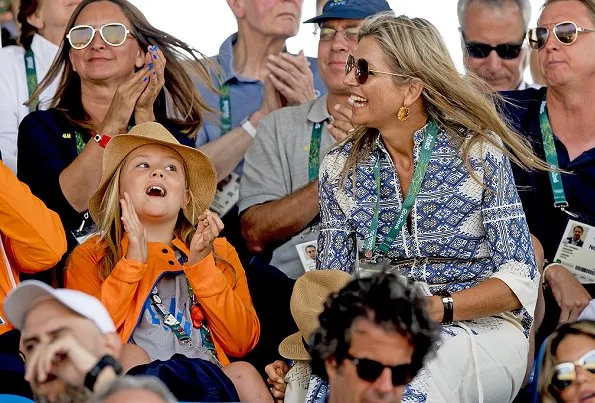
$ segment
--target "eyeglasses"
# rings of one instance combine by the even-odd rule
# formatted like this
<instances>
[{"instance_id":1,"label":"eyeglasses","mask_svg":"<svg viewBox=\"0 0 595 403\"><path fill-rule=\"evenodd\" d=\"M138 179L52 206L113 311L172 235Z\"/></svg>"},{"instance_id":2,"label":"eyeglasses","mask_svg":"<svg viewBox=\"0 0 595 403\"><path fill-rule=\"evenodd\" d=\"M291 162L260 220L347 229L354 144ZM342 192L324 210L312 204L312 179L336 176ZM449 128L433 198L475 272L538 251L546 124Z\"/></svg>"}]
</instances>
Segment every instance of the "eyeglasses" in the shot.
<instances>
[{"instance_id":1,"label":"eyeglasses","mask_svg":"<svg viewBox=\"0 0 595 403\"><path fill-rule=\"evenodd\" d=\"M92 42L96 32L99 32L102 39L109 45L116 47L123 45L129 34L133 36L124 24L118 23L108 23L97 29L89 25L79 25L72 28L66 36L72 48L79 50L87 47Z\"/></svg>"},{"instance_id":2,"label":"eyeglasses","mask_svg":"<svg viewBox=\"0 0 595 403\"><path fill-rule=\"evenodd\" d=\"M553 27L553 32L556 39L563 45L572 45L577 39L579 32L584 32L586 33L595 32L594 30L579 27L573 22L568 21L564 22L560 22ZM537 50L544 47L548 39L550 31L547 27L537 27L529 30L527 35L529 44L532 48Z\"/></svg>"},{"instance_id":3,"label":"eyeglasses","mask_svg":"<svg viewBox=\"0 0 595 403\"><path fill-rule=\"evenodd\" d=\"M370 74L371 75L380 74L385 74L407 78L411 78L410 76L396 73L378 71L376 70L370 70L368 64L367 60L361 58L356 60L352 55L349 55L346 62L345 69L345 74L348 75L355 67L355 77L357 82L361 85L365 84Z\"/></svg>"},{"instance_id":4,"label":"eyeglasses","mask_svg":"<svg viewBox=\"0 0 595 403\"><path fill-rule=\"evenodd\" d=\"M335 35L339 32L342 34L344 39L349 42L356 42L358 38L359 28L355 27L346 28L341 30L337 30L329 27L321 27L319 32L317 34L319 38L319 41L324 42L332 41L335 37Z\"/></svg>"},{"instance_id":5,"label":"eyeglasses","mask_svg":"<svg viewBox=\"0 0 595 403\"><path fill-rule=\"evenodd\" d=\"M591 350L574 362L564 362L559 364L554 367L554 374L552 378L551 385L558 390L561 391L569 387L576 379L576 366L580 367L592 374L595 374L595 350Z\"/></svg>"},{"instance_id":6,"label":"eyeglasses","mask_svg":"<svg viewBox=\"0 0 595 403\"><path fill-rule=\"evenodd\" d=\"M356 373L360 379L370 382L375 382L381 375L385 368L389 368L391 372L393 386L407 385L412 379L411 372L411 364L404 364L393 366L388 366L374 360L362 358L356 358L347 353L346 359L354 364L356 368Z\"/></svg>"},{"instance_id":7,"label":"eyeglasses","mask_svg":"<svg viewBox=\"0 0 595 403\"><path fill-rule=\"evenodd\" d=\"M510 60L518 57L522 49L523 43L517 44L512 44L506 43L493 46L486 44L477 42L464 41L466 51L469 56L473 58L483 59L488 57L493 49L501 59Z\"/></svg>"}]
</instances>

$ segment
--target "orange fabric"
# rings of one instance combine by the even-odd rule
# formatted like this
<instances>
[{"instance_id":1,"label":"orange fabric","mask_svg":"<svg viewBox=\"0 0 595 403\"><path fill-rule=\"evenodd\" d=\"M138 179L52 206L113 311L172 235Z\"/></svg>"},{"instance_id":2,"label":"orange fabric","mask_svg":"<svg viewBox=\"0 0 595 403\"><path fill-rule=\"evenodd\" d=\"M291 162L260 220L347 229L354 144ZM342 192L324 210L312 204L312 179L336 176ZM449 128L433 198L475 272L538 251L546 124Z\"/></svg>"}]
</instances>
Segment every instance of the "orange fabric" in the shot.
<instances>
[{"instance_id":1,"label":"orange fabric","mask_svg":"<svg viewBox=\"0 0 595 403\"><path fill-rule=\"evenodd\" d=\"M64 228L58 215L47 208L43 202L32 194L28 186L19 181L12 171L0 161L0 232L15 283L19 284L19 272L34 273L49 269L59 262L67 247ZM5 297L13 287L9 270L5 262L4 257L0 256L0 319L0 335L14 328L7 321L2 308Z\"/></svg>"},{"instance_id":2,"label":"orange fabric","mask_svg":"<svg viewBox=\"0 0 595 403\"><path fill-rule=\"evenodd\" d=\"M126 343L131 337L141 316L144 305L152 289L164 273L185 273L204 312L210 329L220 362L226 366L229 362L227 355L242 356L248 353L257 343L260 332L260 325L250 297L245 273L235 249L223 238L219 238L214 241L214 252L233 266L235 272L228 267L223 266L219 268L216 264L212 253L199 262L191 266L180 265L171 247L162 243L148 243L148 258L145 264L121 258L105 281L100 278L99 269L103 255L103 245L98 242L98 237L93 237L75 249L70 258L66 274L66 286L96 296L107 308L115 324L122 341ZM173 245L188 256L190 250L178 239L174 239ZM123 257L126 254L128 243L125 236L122 241Z\"/></svg>"}]
</instances>

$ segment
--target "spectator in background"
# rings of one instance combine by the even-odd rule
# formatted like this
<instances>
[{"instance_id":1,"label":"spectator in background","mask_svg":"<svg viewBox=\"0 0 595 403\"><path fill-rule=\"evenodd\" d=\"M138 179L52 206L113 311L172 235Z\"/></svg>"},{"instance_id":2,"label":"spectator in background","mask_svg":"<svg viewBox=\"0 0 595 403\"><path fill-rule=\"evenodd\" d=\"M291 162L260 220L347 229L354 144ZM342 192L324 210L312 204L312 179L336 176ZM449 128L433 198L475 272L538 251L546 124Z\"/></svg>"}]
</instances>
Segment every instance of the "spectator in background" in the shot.
<instances>
[{"instance_id":1,"label":"spectator in background","mask_svg":"<svg viewBox=\"0 0 595 403\"><path fill-rule=\"evenodd\" d=\"M551 336L547 343L545 354L539 377L539 392L542 403L571 403L592 401L595 396L595 322L586 320L570 323L560 326Z\"/></svg>"},{"instance_id":2,"label":"spectator in background","mask_svg":"<svg viewBox=\"0 0 595 403\"><path fill-rule=\"evenodd\" d=\"M542 274L545 302L545 316L537 334L537 346L562 323L575 321L595 294L592 278L582 277L583 272L572 269L577 265L585 267L585 263L575 260L576 255L564 260L567 267L556 262L557 249L565 242L569 230L578 224L586 230L595 224L595 210L592 205L595 194L595 120L590 101L595 96L595 60L592 56L595 46L595 0L546 0L536 27L528 32L529 45L537 52L538 67L547 88L508 92L503 95L508 101L503 106L507 120L530 141L537 155L549 164L560 168L563 172L526 172L516 168L515 177L517 184L531 191L520 193L530 229L543 246L546 265Z\"/></svg>"},{"instance_id":3,"label":"spectator in background","mask_svg":"<svg viewBox=\"0 0 595 403\"><path fill-rule=\"evenodd\" d=\"M323 402L336 403L374 401L397 403L401 401L405 387L420 370L437 337L434 326L425 310L425 298L402 285L394 274L381 274L370 278L353 280L327 301L320 317L320 326L309 339L312 371L317 376L312 379L306 402ZM413 401L423 401L423 396L413 396ZM328 401L322 397L328 393ZM328 388L324 381L328 381Z\"/></svg>"},{"instance_id":4,"label":"spectator in background","mask_svg":"<svg viewBox=\"0 0 595 403\"><path fill-rule=\"evenodd\" d=\"M46 207L37 197L33 196L27 186L18 181L14 173L0 161L0 292L0 362L5 363L0 370L0 393L14 394L31 397L31 388L23 381L24 366L19 356L19 332L10 325L3 311L3 304L5 297L19 282L20 273L33 273L49 269L59 261L66 250L66 240L63 227L57 214Z\"/></svg>"},{"instance_id":5,"label":"spectator in background","mask_svg":"<svg viewBox=\"0 0 595 403\"><path fill-rule=\"evenodd\" d=\"M137 377L123 376L110 383L108 386L102 389L91 399L91 403L177 403L178 401L161 381L157 378L149 376L141 376Z\"/></svg>"},{"instance_id":6,"label":"spectator in background","mask_svg":"<svg viewBox=\"0 0 595 403\"><path fill-rule=\"evenodd\" d=\"M70 17L81 0L22 0L18 14L18 18L21 25L20 42L22 47L12 46L0 49L0 59L2 63L0 70L0 149L4 162L13 172L17 173L17 136L19 124L28 113L36 109L39 101L42 107L47 108L49 101L53 96L57 88L58 78L49 82L44 90L39 92L37 97L27 107L26 102L31 98L37 86L46 75L62 41Z\"/></svg>"},{"instance_id":7,"label":"spectator in background","mask_svg":"<svg viewBox=\"0 0 595 403\"><path fill-rule=\"evenodd\" d=\"M174 37L151 26L142 13L127 0L84 0L76 9L67 27L67 37L47 75L33 94L32 99L38 97L60 76L58 88L48 111L34 111L24 119L19 129L19 178L31 187L32 192L60 215L69 238L69 250L93 233L93 223L87 211L89 200L100 182L103 151L110 138L127 132L132 125L154 121L168 125L182 143L194 145L193 136L202 122L201 114L208 108L198 94L188 74L184 63L191 59L194 73L209 82L208 72L193 49Z\"/></svg>"},{"instance_id":8,"label":"spectator in background","mask_svg":"<svg viewBox=\"0 0 595 403\"><path fill-rule=\"evenodd\" d=\"M531 17L531 4L529 0L459 0L457 7L458 18L460 26L461 40L466 69L480 77L495 91L522 89L526 88L527 84L523 79L523 74L529 62L529 49L525 42L525 37Z\"/></svg>"},{"instance_id":9,"label":"spectator in background","mask_svg":"<svg viewBox=\"0 0 595 403\"><path fill-rule=\"evenodd\" d=\"M5 47L15 45L17 44L18 30L16 18L18 10L19 0L0 0L0 46Z\"/></svg>"}]
</instances>

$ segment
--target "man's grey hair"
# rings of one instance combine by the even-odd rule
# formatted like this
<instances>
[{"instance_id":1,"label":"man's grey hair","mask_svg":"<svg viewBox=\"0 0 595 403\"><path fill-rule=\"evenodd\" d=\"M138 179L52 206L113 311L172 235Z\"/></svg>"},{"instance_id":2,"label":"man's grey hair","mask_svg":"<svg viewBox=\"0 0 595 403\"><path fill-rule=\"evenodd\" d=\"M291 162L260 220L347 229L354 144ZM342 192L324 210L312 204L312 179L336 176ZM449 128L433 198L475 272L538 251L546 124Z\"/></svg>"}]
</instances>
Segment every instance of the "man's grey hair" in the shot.
<instances>
[{"instance_id":1,"label":"man's grey hair","mask_svg":"<svg viewBox=\"0 0 595 403\"><path fill-rule=\"evenodd\" d=\"M464 32L464 19L467 8L472 2L479 2L497 9L501 8L508 3L513 2L517 5L521 13L521 17L523 22L523 28L526 33L528 30L531 18L531 4L529 0L459 0L457 6L457 13L460 27Z\"/></svg>"},{"instance_id":2,"label":"man's grey hair","mask_svg":"<svg viewBox=\"0 0 595 403\"><path fill-rule=\"evenodd\" d=\"M176 403L177 400L161 380L152 376L123 376L118 378L95 394L90 403L102 403L113 395L121 391L132 390L144 390L152 392L160 398L166 403Z\"/></svg>"}]
</instances>

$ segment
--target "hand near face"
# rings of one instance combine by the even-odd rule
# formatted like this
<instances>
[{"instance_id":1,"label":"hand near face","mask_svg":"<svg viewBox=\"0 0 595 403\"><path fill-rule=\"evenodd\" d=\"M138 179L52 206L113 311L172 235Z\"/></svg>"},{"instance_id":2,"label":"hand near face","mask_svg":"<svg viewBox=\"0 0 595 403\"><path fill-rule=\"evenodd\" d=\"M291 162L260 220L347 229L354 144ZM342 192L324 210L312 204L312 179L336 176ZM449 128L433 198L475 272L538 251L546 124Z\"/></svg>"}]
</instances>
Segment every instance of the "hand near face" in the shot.
<instances>
[{"instance_id":1,"label":"hand near face","mask_svg":"<svg viewBox=\"0 0 595 403\"><path fill-rule=\"evenodd\" d=\"M148 256L148 252L147 231L140 222L135 210L131 199L128 193L124 192L124 199L120 199L121 208L122 212L121 219L129 241L128 248L126 255L126 259L142 263L142 264L146 263Z\"/></svg>"},{"instance_id":2,"label":"hand near face","mask_svg":"<svg viewBox=\"0 0 595 403\"><path fill-rule=\"evenodd\" d=\"M267 67L270 72L270 80L276 90L286 99L289 106L299 105L315 99L314 84L313 74L309 67L307 58L301 50L297 57L284 52L279 55L270 55L268 60Z\"/></svg>"},{"instance_id":3,"label":"hand near face","mask_svg":"<svg viewBox=\"0 0 595 403\"><path fill-rule=\"evenodd\" d=\"M212 250L213 241L216 239L225 226L217 214L208 210L199 216L196 232L192 239L190 247L190 254L188 262L188 265L191 266L203 260Z\"/></svg>"},{"instance_id":4,"label":"hand near face","mask_svg":"<svg viewBox=\"0 0 595 403\"><path fill-rule=\"evenodd\" d=\"M159 50L157 46L149 46L148 51L145 57L145 67L142 69L147 69L149 73L149 77L148 84L138 99L134 110L135 118L135 124L139 124L156 120L153 111L153 106L165 82L164 76L166 61L164 54Z\"/></svg>"},{"instance_id":5,"label":"hand near face","mask_svg":"<svg viewBox=\"0 0 595 403\"><path fill-rule=\"evenodd\" d=\"M270 364L265 367L265 371L268 377L267 384L270 385L270 389L275 401L282 402L285 395L285 391L287 386L284 379L290 368L285 362L278 360Z\"/></svg>"},{"instance_id":6,"label":"hand near face","mask_svg":"<svg viewBox=\"0 0 595 403\"><path fill-rule=\"evenodd\" d=\"M148 85L151 73L146 67L133 74L118 87L104 120L97 130L101 134L117 135L127 130L130 119L135 109L137 101Z\"/></svg>"},{"instance_id":7,"label":"hand near face","mask_svg":"<svg viewBox=\"0 0 595 403\"><path fill-rule=\"evenodd\" d=\"M350 137L352 131L355 127L351 124L352 112L352 108L345 105L340 104L336 104L331 112L330 110L331 115L334 119L332 123L328 125L329 132L336 141L340 142Z\"/></svg>"},{"instance_id":8,"label":"hand near face","mask_svg":"<svg viewBox=\"0 0 595 403\"><path fill-rule=\"evenodd\" d=\"M83 384L86 375L89 371L98 361L100 357L96 357L90 352L81 346L77 340L69 334L65 334L60 336L47 345L38 345L31 355L27 357L25 379L33 385L37 385L42 384L48 380L48 376L52 375L62 380L67 384L75 386Z\"/></svg>"}]
</instances>

